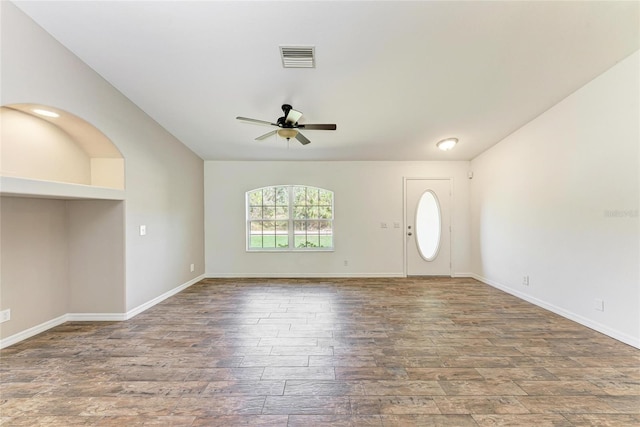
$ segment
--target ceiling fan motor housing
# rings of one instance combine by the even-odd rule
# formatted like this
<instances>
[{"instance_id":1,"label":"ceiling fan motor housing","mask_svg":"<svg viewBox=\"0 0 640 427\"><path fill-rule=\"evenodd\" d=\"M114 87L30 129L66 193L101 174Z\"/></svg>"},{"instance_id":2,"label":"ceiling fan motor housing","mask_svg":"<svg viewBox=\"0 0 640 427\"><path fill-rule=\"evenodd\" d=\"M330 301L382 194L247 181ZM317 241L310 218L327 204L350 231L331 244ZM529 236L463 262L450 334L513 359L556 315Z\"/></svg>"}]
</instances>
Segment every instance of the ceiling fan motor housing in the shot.
<instances>
[{"instance_id":1,"label":"ceiling fan motor housing","mask_svg":"<svg viewBox=\"0 0 640 427\"><path fill-rule=\"evenodd\" d=\"M236 119L247 122L275 126L280 128L255 138L257 140L263 140L275 134L287 139L296 138L301 144L306 145L310 143L310 140L300 133L298 129L327 130L336 130L336 124L305 124L299 125L298 121L302 116L302 112L293 109L291 105L287 104L281 106L284 116L277 119L276 123L266 121L238 116Z\"/></svg>"}]
</instances>

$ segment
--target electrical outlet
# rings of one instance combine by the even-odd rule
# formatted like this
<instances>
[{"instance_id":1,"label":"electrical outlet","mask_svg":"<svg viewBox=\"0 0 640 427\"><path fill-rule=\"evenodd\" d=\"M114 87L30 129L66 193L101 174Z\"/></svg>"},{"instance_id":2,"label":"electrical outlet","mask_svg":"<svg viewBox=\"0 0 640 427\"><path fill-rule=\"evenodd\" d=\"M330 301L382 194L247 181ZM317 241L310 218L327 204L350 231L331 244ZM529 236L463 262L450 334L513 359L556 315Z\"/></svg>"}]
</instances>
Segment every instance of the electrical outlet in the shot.
<instances>
[{"instance_id":1,"label":"electrical outlet","mask_svg":"<svg viewBox=\"0 0 640 427\"><path fill-rule=\"evenodd\" d=\"M348 266L348 260L344 260L344 265L345 267Z\"/></svg>"},{"instance_id":2,"label":"electrical outlet","mask_svg":"<svg viewBox=\"0 0 640 427\"><path fill-rule=\"evenodd\" d=\"M190 271L193 272L194 272L195 268L195 266L192 262L192 264L190 264Z\"/></svg>"},{"instance_id":3,"label":"electrical outlet","mask_svg":"<svg viewBox=\"0 0 640 427\"><path fill-rule=\"evenodd\" d=\"M140 225L139 229L140 235L141 236L147 235L146 234L146 225Z\"/></svg>"},{"instance_id":4,"label":"electrical outlet","mask_svg":"<svg viewBox=\"0 0 640 427\"><path fill-rule=\"evenodd\" d=\"M522 282L524 286L529 286L529 277L530 276L527 275L523 276L523 282Z\"/></svg>"},{"instance_id":5,"label":"electrical outlet","mask_svg":"<svg viewBox=\"0 0 640 427\"><path fill-rule=\"evenodd\" d=\"M10 320L11 318L11 313L10 309L5 309L7 310L2 310L0 313L0 323L3 323Z\"/></svg>"},{"instance_id":6,"label":"electrical outlet","mask_svg":"<svg viewBox=\"0 0 640 427\"><path fill-rule=\"evenodd\" d=\"M381 228L388 228L388 226L386 222L381 222L380 225Z\"/></svg>"},{"instance_id":7,"label":"electrical outlet","mask_svg":"<svg viewBox=\"0 0 640 427\"><path fill-rule=\"evenodd\" d=\"M600 311L604 311L604 301L600 299L594 299L594 306L595 310Z\"/></svg>"}]
</instances>

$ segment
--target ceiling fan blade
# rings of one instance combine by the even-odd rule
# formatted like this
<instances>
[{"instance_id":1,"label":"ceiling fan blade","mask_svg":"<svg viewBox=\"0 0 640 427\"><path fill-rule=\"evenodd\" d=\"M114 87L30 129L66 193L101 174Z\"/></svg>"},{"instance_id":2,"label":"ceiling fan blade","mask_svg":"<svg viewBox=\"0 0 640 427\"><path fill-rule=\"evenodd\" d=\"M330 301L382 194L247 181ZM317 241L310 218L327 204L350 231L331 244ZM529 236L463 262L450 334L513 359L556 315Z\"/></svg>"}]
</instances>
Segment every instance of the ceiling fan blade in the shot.
<instances>
[{"instance_id":1,"label":"ceiling fan blade","mask_svg":"<svg viewBox=\"0 0 640 427\"><path fill-rule=\"evenodd\" d=\"M254 139L257 140L262 140L267 138L276 134L278 130L273 130Z\"/></svg>"},{"instance_id":2,"label":"ceiling fan blade","mask_svg":"<svg viewBox=\"0 0 640 427\"><path fill-rule=\"evenodd\" d=\"M297 126L299 127L297 128L312 130L336 130L337 128L336 124L302 124Z\"/></svg>"},{"instance_id":3,"label":"ceiling fan blade","mask_svg":"<svg viewBox=\"0 0 640 427\"><path fill-rule=\"evenodd\" d=\"M310 144L308 143L312 142L299 132L298 132L295 138L302 144L305 145Z\"/></svg>"},{"instance_id":4,"label":"ceiling fan blade","mask_svg":"<svg viewBox=\"0 0 640 427\"><path fill-rule=\"evenodd\" d=\"M278 126L277 124L262 120L255 119L238 116L238 117L235 118L241 121L252 123L265 125Z\"/></svg>"}]
</instances>

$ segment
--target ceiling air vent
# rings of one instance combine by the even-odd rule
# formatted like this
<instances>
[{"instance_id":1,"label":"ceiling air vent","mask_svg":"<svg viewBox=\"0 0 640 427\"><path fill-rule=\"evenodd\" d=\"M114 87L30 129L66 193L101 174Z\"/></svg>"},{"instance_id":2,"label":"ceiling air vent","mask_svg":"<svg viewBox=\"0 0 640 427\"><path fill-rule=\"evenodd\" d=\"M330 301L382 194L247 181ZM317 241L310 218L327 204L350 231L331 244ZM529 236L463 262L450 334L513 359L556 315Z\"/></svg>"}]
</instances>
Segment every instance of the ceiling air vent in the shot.
<instances>
[{"instance_id":1,"label":"ceiling air vent","mask_svg":"<svg viewBox=\"0 0 640 427\"><path fill-rule=\"evenodd\" d=\"M283 67L286 68L315 68L315 46L280 46L280 50L282 59Z\"/></svg>"}]
</instances>

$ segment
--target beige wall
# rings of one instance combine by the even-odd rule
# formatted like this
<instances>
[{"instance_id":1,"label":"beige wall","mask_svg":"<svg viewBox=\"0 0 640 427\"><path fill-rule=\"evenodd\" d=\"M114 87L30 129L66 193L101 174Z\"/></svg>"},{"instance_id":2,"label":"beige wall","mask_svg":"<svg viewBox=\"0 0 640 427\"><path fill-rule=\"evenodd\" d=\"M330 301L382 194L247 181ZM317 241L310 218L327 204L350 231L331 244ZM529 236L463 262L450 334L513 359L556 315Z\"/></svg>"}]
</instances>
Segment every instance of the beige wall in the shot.
<instances>
[{"instance_id":1,"label":"beige wall","mask_svg":"<svg viewBox=\"0 0 640 427\"><path fill-rule=\"evenodd\" d=\"M0 175L21 178L105 187L124 190L125 180L124 159L115 157L96 157L85 148L91 148L95 151L109 152L116 150L105 145L113 145L97 130L81 119L65 113L56 124L16 109L1 107L0 115ZM69 132L83 127L84 132L75 132L75 136Z\"/></svg>"},{"instance_id":2,"label":"beige wall","mask_svg":"<svg viewBox=\"0 0 640 427\"><path fill-rule=\"evenodd\" d=\"M124 205L123 201L82 200L84 201L67 201L68 244L69 250L69 313L125 313Z\"/></svg>"},{"instance_id":3,"label":"beige wall","mask_svg":"<svg viewBox=\"0 0 640 427\"><path fill-rule=\"evenodd\" d=\"M0 310L11 309L11 320L0 325L0 340L15 334L70 313L116 314L122 317L125 311L124 238L124 202L93 200L74 201L11 197L2 197L0 205L1 213L0 234L1 238L0 265Z\"/></svg>"},{"instance_id":4,"label":"beige wall","mask_svg":"<svg viewBox=\"0 0 640 427\"><path fill-rule=\"evenodd\" d=\"M203 161L131 102L117 90L10 3L1 1L1 58L0 105L31 103L52 106L80 117L93 125L117 146L126 163L124 215L124 280L123 299L116 292L109 308L113 307L116 300L124 302L124 311L130 311L204 274L204 216ZM27 307L37 289L25 293L18 281L12 281L3 292L15 295L12 299ZM3 243L1 251L14 260L12 246ZM147 225L148 236L139 236L139 225ZM13 319L4 324L16 331ZM189 268L190 264L196 264L194 273ZM12 306L12 316L19 315ZM74 300L73 304L81 305L81 300ZM78 270L79 277L87 273ZM23 263L30 264L29 257ZM97 265L98 271L105 267Z\"/></svg>"},{"instance_id":5,"label":"beige wall","mask_svg":"<svg viewBox=\"0 0 640 427\"><path fill-rule=\"evenodd\" d=\"M80 148L70 136L58 127L46 121L16 110L2 108L0 113L1 167L0 173L5 176L28 178L91 185L91 166L88 154Z\"/></svg>"},{"instance_id":6,"label":"beige wall","mask_svg":"<svg viewBox=\"0 0 640 427\"><path fill-rule=\"evenodd\" d=\"M0 201L0 309L11 309L11 320L0 325L0 338L5 338L14 334L64 315L68 312L68 296L69 285L68 264L69 260L65 201L55 200L2 197Z\"/></svg>"},{"instance_id":7,"label":"beige wall","mask_svg":"<svg viewBox=\"0 0 640 427\"><path fill-rule=\"evenodd\" d=\"M91 158L90 162L91 166L91 185L119 189L125 189L125 163L124 159L104 158Z\"/></svg>"}]
</instances>

